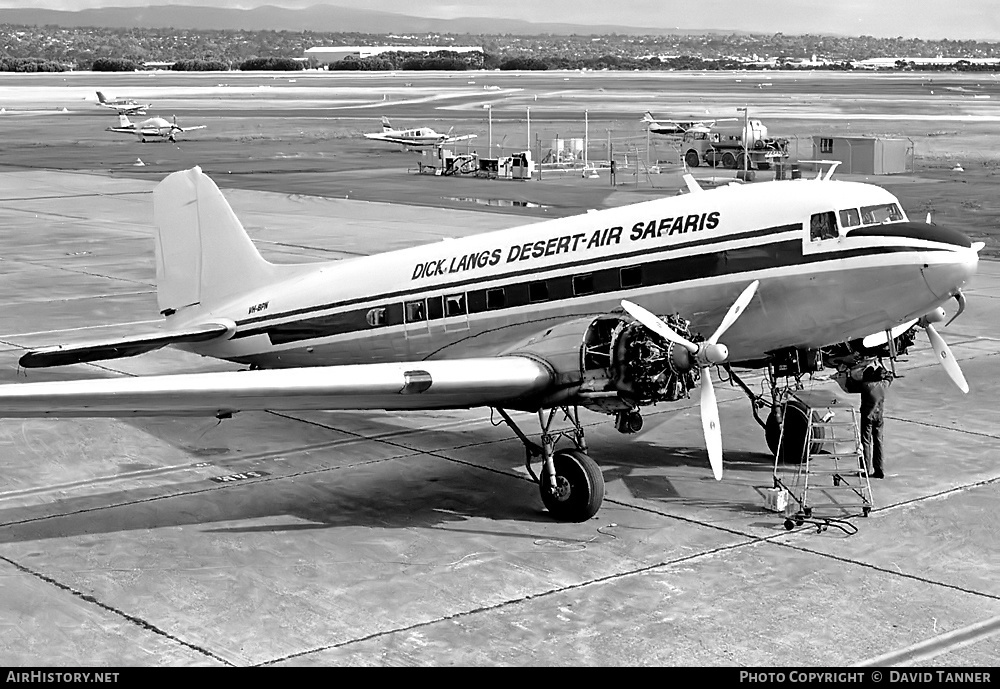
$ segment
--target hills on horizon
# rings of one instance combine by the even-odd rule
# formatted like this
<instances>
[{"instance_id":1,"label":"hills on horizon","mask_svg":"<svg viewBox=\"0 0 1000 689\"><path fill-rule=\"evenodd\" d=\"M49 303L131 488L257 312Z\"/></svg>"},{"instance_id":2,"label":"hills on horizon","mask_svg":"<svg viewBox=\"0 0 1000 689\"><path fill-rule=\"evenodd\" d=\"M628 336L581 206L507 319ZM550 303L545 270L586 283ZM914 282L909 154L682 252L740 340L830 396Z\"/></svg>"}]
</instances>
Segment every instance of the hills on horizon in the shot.
<instances>
[{"instance_id":1,"label":"hills on horizon","mask_svg":"<svg viewBox=\"0 0 1000 689\"><path fill-rule=\"evenodd\" d=\"M693 30L689 29L636 27L611 25L596 26L568 23L535 23L514 19L473 17L450 19L426 18L372 10L326 5L316 5L300 9L271 6L263 6L248 10L201 6L173 5L158 5L146 7L110 7L70 11L22 8L0 8L0 24L39 26L53 25L68 28L93 27L120 28L174 28L178 29L267 31L275 30L381 34L390 33L415 34L436 33L440 34L589 35L612 34L637 35L683 35L745 32L722 29Z\"/></svg>"}]
</instances>

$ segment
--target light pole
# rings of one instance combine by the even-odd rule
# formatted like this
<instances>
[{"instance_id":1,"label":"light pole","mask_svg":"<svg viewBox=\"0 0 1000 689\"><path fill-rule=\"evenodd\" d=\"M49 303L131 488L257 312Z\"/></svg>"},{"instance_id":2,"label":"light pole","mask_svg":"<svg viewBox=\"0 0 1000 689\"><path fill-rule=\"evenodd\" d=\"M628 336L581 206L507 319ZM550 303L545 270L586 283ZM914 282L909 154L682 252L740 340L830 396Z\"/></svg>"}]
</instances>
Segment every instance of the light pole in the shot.
<instances>
[{"instance_id":1,"label":"light pole","mask_svg":"<svg viewBox=\"0 0 1000 689\"><path fill-rule=\"evenodd\" d=\"M527 131L526 146L529 151L531 147L530 128L530 107L526 108L527 117L526 122L527 120Z\"/></svg>"},{"instance_id":2,"label":"light pole","mask_svg":"<svg viewBox=\"0 0 1000 689\"><path fill-rule=\"evenodd\" d=\"M744 157L744 173L743 178L745 182L748 176L749 162L748 146L749 130L748 105L743 107L736 108L737 112L743 112L744 116L744 125L742 141Z\"/></svg>"},{"instance_id":3,"label":"light pole","mask_svg":"<svg viewBox=\"0 0 1000 689\"><path fill-rule=\"evenodd\" d=\"M490 152L490 156L492 156L492 106L491 104L487 106L488 112L488 149Z\"/></svg>"}]
</instances>

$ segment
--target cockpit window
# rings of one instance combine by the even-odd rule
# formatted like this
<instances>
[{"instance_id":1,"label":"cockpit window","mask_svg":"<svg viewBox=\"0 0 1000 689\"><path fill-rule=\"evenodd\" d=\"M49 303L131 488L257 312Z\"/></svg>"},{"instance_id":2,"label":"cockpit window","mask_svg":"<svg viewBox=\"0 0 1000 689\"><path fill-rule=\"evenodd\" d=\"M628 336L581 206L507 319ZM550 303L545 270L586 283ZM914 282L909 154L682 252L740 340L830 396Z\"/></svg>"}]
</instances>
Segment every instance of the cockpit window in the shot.
<instances>
[{"instance_id":1,"label":"cockpit window","mask_svg":"<svg viewBox=\"0 0 1000 689\"><path fill-rule=\"evenodd\" d=\"M835 214L831 212L818 213L811 216L810 229L810 239L815 241L820 240L834 238L838 236Z\"/></svg>"},{"instance_id":2,"label":"cockpit window","mask_svg":"<svg viewBox=\"0 0 1000 689\"><path fill-rule=\"evenodd\" d=\"M839 211L840 224L844 228L854 227L861 224L860 215L857 209L852 208Z\"/></svg>"},{"instance_id":3,"label":"cockpit window","mask_svg":"<svg viewBox=\"0 0 1000 689\"><path fill-rule=\"evenodd\" d=\"M861 207L861 218L862 224L866 225L902 221L903 217L898 205L893 203Z\"/></svg>"}]
</instances>

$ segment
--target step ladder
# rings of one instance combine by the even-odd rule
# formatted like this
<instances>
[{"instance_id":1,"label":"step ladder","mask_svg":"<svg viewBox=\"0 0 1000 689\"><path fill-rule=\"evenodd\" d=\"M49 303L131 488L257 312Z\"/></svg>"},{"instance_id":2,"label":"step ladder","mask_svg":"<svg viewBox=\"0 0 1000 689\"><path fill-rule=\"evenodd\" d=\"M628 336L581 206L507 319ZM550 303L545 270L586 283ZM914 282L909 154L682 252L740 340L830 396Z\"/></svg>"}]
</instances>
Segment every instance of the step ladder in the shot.
<instances>
[{"instance_id":1,"label":"step ladder","mask_svg":"<svg viewBox=\"0 0 1000 689\"><path fill-rule=\"evenodd\" d=\"M787 438L801 437L801 431L790 430L792 424L803 424L802 415L784 413L773 472L774 488L788 491L789 497L785 510L785 528L789 529L816 518L814 508L839 509L838 517L846 516L860 508L862 516L868 517L873 507L870 481L865 465L860 435L859 413L853 406L831 393L811 393L791 392L783 403L795 402L805 409L805 431L800 461L797 465L781 464L781 458L799 456L798 447L784 447Z\"/></svg>"}]
</instances>

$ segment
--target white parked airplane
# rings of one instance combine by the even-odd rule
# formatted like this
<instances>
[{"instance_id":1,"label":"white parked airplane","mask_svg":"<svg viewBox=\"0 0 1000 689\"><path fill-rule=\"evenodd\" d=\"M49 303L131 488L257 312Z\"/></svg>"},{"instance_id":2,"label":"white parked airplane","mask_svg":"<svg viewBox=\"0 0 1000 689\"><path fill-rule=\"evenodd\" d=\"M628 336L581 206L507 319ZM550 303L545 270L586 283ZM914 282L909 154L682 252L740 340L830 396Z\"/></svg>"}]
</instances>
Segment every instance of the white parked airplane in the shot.
<instances>
[{"instance_id":1,"label":"white parked airplane","mask_svg":"<svg viewBox=\"0 0 1000 689\"><path fill-rule=\"evenodd\" d=\"M664 119L658 120L654 118L650 111L646 111L641 121L647 124L649 131L654 134L675 135L681 135L693 128L700 127L712 127L716 122L729 121L733 121L738 118L707 119L703 120L682 120Z\"/></svg>"},{"instance_id":2,"label":"white parked airplane","mask_svg":"<svg viewBox=\"0 0 1000 689\"><path fill-rule=\"evenodd\" d=\"M387 117L382 116L382 131L378 133L365 133L365 137L372 140L388 142L412 148L429 147L435 147L452 144L461 141L476 138L477 134L470 134L458 136L451 136L452 127L447 134L441 134L428 127L424 127L399 130L393 128Z\"/></svg>"},{"instance_id":3,"label":"white parked airplane","mask_svg":"<svg viewBox=\"0 0 1000 689\"><path fill-rule=\"evenodd\" d=\"M176 142L175 135L179 132L187 132L205 128L205 125L190 127L180 127L176 122L176 116L170 122L161 117L153 117L138 123L132 123L126 115L122 114L119 118L119 127L106 127L106 131L135 135L140 142L144 143L148 140L159 141L167 140L171 142Z\"/></svg>"},{"instance_id":4,"label":"white parked airplane","mask_svg":"<svg viewBox=\"0 0 1000 689\"><path fill-rule=\"evenodd\" d=\"M78 363L142 354L168 345L248 365L251 370L0 385L0 417L179 415L228 416L250 410L364 409L415 410L494 407L526 446L528 471L537 479L545 507L559 520L582 521L596 514L605 495L602 471L588 455L579 407L612 415L623 434L640 429L642 407L684 399L700 383L701 412L710 461L717 478L722 472L721 432L710 370L719 365L752 399L751 409L774 450L778 408L790 380L821 361L850 367L876 354L861 339L904 324L925 329L949 376L967 390L960 370L932 323L940 318L940 306L954 296L964 308L961 289L975 272L981 246L951 228L908 221L894 196L878 186L824 179L778 181L702 190L690 176L685 179L691 193L381 254L331 262L279 266L263 260L213 180L196 168L169 174L154 190L156 283L162 327L146 334L46 347L23 354L19 365L29 368ZM747 387L729 364L764 368L771 400ZM506 412L511 409L538 413L542 442L530 441ZM756 414L762 405L773 408L766 424ZM537 477L530 460L540 456L542 467Z\"/></svg>"},{"instance_id":5,"label":"white parked airplane","mask_svg":"<svg viewBox=\"0 0 1000 689\"><path fill-rule=\"evenodd\" d=\"M142 115L146 114L146 109L151 107L151 104L141 104L132 99L123 99L121 98L109 99L101 92L97 90L98 106L114 109L120 115Z\"/></svg>"}]
</instances>

